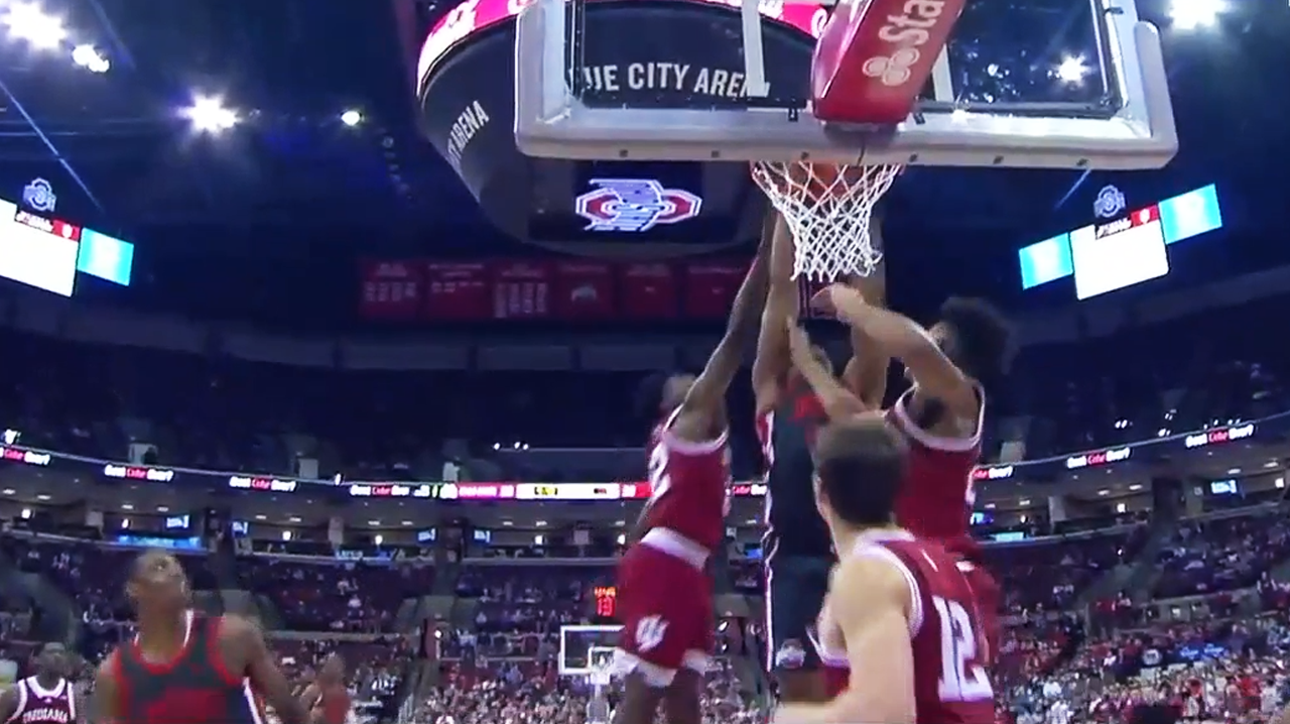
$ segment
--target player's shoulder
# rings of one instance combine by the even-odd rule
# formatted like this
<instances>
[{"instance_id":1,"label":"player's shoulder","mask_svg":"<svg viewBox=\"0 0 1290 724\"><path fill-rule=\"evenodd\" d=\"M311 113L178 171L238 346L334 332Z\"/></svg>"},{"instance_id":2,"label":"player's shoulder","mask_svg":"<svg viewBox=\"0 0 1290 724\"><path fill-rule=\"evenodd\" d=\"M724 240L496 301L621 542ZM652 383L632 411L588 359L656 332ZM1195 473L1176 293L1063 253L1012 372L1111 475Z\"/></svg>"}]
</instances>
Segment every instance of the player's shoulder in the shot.
<instances>
[{"instance_id":1,"label":"player's shoulder","mask_svg":"<svg viewBox=\"0 0 1290 724\"><path fill-rule=\"evenodd\" d=\"M263 640L263 633L258 623L251 618L238 614L227 613L210 619L210 625L216 636L221 642L230 642L242 644L249 644Z\"/></svg>"},{"instance_id":2,"label":"player's shoulder","mask_svg":"<svg viewBox=\"0 0 1290 724\"><path fill-rule=\"evenodd\" d=\"M908 588L907 565L893 547L877 542L867 542L857 546L852 555L843 557L835 568L831 576L831 589L846 598L872 600L900 594Z\"/></svg>"},{"instance_id":3,"label":"player's shoulder","mask_svg":"<svg viewBox=\"0 0 1290 724\"><path fill-rule=\"evenodd\" d=\"M119 674L121 663L121 658L124 654L122 648L127 644L122 644L112 649L98 664L96 668L96 679L99 681L115 681Z\"/></svg>"}]
</instances>

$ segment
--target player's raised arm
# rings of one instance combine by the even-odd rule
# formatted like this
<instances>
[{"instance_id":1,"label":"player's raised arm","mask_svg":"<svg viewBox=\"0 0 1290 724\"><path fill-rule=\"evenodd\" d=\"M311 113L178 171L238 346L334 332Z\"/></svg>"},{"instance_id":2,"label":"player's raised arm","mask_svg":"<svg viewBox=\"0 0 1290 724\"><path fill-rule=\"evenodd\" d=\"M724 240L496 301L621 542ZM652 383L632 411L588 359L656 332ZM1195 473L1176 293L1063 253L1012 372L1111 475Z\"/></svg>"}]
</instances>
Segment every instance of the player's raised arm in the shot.
<instances>
[{"instance_id":1,"label":"player's raised arm","mask_svg":"<svg viewBox=\"0 0 1290 724\"><path fill-rule=\"evenodd\" d=\"M980 404L976 385L945 353L925 329L903 315L868 304L860 293L842 284L834 284L817 294L815 301L825 308L834 310L840 320L861 330L878 345L905 365L918 385L919 393L940 400L954 415L965 418L976 418Z\"/></svg>"},{"instance_id":2,"label":"player's raised arm","mask_svg":"<svg viewBox=\"0 0 1290 724\"><path fill-rule=\"evenodd\" d=\"M861 400L870 409L881 409L886 391L890 354L879 345L859 326L850 326L850 336L852 356L845 366L842 377L844 382ZM869 276L848 278L847 285L857 290L871 306L886 307L885 262L880 262ZM876 213L871 219L869 232L871 243L881 249L883 245L880 220Z\"/></svg>"},{"instance_id":3,"label":"player's raised arm","mask_svg":"<svg viewBox=\"0 0 1290 724\"><path fill-rule=\"evenodd\" d=\"M765 302L768 285L768 266L766 258L770 240L763 238L752 264L736 295L724 335L710 356L704 368L690 387L673 424L673 430L681 439L702 440L706 438L732 379L739 369L743 353L756 334L761 310Z\"/></svg>"},{"instance_id":4,"label":"player's raised arm","mask_svg":"<svg viewBox=\"0 0 1290 724\"><path fill-rule=\"evenodd\" d=\"M795 316L782 319L781 324L788 338L791 362L819 399L830 419L836 420L863 412L867 409L863 401L844 386L819 359L814 352L809 338L806 333L798 324Z\"/></svg>"},{"instance_id":5,"label":"player's raised arm","mask_svg":"<svg viewBox=\"0 0 1290 724\"><path fill-rule=\"evenodd\" d=\"M782 322L785 318L797 318L799 310L798 288L793 276L794 240L780 214L772 208L768 213L763 229L763 239L771 238L768 291L762 314L755 358L752 369L752 380L757 415L775 408L782 385L790 364L787 331Z\"/></svg>"}]
</instances>

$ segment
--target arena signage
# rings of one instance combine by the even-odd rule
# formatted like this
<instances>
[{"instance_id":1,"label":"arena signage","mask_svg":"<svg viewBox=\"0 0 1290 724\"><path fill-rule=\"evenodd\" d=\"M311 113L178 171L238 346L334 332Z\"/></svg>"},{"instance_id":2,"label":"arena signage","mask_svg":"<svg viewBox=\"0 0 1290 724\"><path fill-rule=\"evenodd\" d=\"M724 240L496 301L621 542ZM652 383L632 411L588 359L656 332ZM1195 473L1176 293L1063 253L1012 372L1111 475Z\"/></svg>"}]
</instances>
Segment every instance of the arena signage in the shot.
<instances>
[{"instance_id":1,"label":"arena signage","mask_svg":"<svg viewBox=\"0 0 1290 724\"><path fill-rule=\"evenodd\" d=\"M191 468L150 466L78 456L18 445L0 445L0 466L26 467L65 471L109 483L122 480L197 487L209 490L232 489L261 493L302 493L345 498L436 499L471 501L604 501L647 500L653 492L648 481L541 483L499 482L416 482L344 480L340 475L329 479L293 479L267 475L249 475ZM1064 473L1091 467L1104 467L1158 455L1166 456L1241 440L1264 439L1290 432L1290 411L1246 423L1144 440L1132 444L1034 460L979 467L972 472L975 482L998 480L1060 480ZM749 481L732 484L730 492L733 497L765 497L766 485Z\"/></svg>"},{"instance_id":2,"label":"arena signage","mask_svg":"<svg viewBox=\"0 0 1290 724\"><path fill-rule=\"evenodd\" d=\"M673 224L693 218L698 215L702 207L702 198L681 189L665 188L661 181L654 179L590 179L593 189L579 196L575 203L575 212L589 222L587 230L598 231L643 232L659 224Z\"/></svg>"},{"instance_id":3,"label":"arena signage","mask_svg":"<svg viewBox=\"0 0 1290 724\"><path fill-rule=\"evenodd\" d=\"M679 220L735 217L756 195L723 190L722 194L661 179L664 189L675 195L675 211L641 212L641 221L610 211L611 193L586 186L586 177L650 179L658 174L633 172L631 163L607 162L593 164L553 159L530 159L519 152L514 141L514 17L524 3L504 0L469 0L449 13L428 35L418 64L422 130L440 155L453 167L494 225L513 236L530 239L540 205L544 229L556 212L572 238L582 231L683 236L669 231ZM740 102L744 95L742 46L738 41L741 20L735 5L717 0L596 0L587 6L581 66L570 70L569 84L589 105L709 108ZM763 3L768 81L774 91L806 97L814 32L825 11L812 6ZM752 185L745 169L729 164L705 164L703 185L722 183ZM699 202L699 197L731 199L723 209ZM704 237L703 231L685 224L684 230Z\"/></svg>"}]
</instances>

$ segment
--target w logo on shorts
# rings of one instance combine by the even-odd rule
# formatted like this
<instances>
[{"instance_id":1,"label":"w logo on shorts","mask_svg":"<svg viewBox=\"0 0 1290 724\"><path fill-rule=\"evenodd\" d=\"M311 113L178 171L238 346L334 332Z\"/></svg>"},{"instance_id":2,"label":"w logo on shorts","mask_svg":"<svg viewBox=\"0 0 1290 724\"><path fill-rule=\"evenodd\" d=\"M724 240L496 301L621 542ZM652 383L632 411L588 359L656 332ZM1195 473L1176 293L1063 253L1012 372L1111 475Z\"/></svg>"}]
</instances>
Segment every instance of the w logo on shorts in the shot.
<instances>
[{"instance_id":1,"label":"w logo on shorts","mask_svg":"<svg viewBox=\"0 0 1290 724\"><path fill-rule=\"evenodd\" d=\"M634 636L637 649L642 652L654 649L662 643L669 624L656 614L641 619L636 625Z\"/></svg>"},{"instance_id":2,"label":"w logo on shorts","mask_svg":"<svg viewBox=\"0 0 1290 724\"><path fill-rule=\"evenodd\" d=\"M915 48L903 48L896 51L889 57L884 56L872 57L865 61L862 67L862 71L866 76L879 79L883 85L894 87L900 86L908 82L912 75L911 67L921 59L921 52Z\"/></svg>"}]
</instances>

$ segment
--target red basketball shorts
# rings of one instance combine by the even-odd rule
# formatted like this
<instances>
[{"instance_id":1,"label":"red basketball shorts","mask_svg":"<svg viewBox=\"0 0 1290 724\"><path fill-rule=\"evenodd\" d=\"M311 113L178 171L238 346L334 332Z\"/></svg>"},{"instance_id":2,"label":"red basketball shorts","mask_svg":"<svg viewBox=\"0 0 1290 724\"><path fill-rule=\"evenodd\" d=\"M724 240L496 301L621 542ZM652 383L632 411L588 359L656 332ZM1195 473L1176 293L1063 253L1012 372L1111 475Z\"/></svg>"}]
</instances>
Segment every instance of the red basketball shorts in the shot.
<instances>
[{"instance_id":1,"label":"red basketball shorts","mask_svg":"<svg viewBox=\"0 0 1290 724\"><path fill-rule=\"evenodd\" d=\"M617 612L623 627L619 637L617 669L622 673L632 670L639 671L652 685L663 686L669 684L676 671L684 667L701 672L705 670L714 644L715 628L711 583L706 573L687 561L645 544L636 544L624 554L617 567Z\"/></svg>"}]
</instances>

